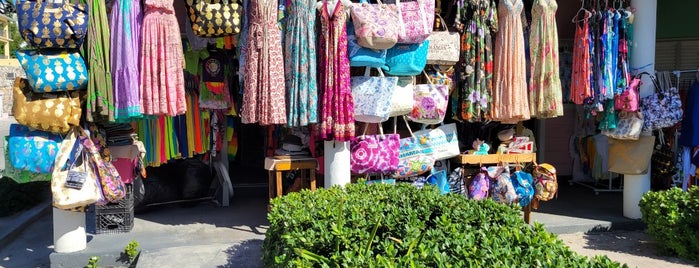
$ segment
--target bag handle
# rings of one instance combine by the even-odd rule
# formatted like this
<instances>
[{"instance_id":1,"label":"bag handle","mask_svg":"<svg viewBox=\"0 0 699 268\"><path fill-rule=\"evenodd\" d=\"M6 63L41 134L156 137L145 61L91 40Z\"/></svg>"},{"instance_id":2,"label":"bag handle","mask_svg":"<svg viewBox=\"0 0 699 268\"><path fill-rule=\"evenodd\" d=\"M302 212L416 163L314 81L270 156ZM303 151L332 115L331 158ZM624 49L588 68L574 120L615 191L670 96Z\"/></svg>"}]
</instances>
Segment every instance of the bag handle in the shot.
<instances>
[{"instance_id":1,"label":"bag handle","mask_svg":"<svg viewBox=\"0 0 699 268\"><path fill-rule=\"evenodd\" d=\"M407 120L405 115L402 115L403 121L404 121L409 132L411 137L414 138L415 138L415 136L413 132L410 127L408 120ZM397 117L395 117L394 120L394 133L397 133Z\"/></svg>"},{"instance_id":2,"label":"bag handle","mask_svg":"<svg viewBox=\"0 0 699 268\"><path fill-rule=\"evenodd\" d=\"M446 20L443 20L445 19L441 16L442 15L438 13L434 14L440 19L440 25L444 27L441 28L443 28L443 32L449 32L448 28L446 24Z\"/></svg>"},{"instance_id":3,"label":"bag handle","mask_svg":"<svg viewBox=\"0 0 699 268\"><path fill-rule=\"evenodd\" d=\"M68 133L60 144L57 157L54 163L52 174L54 174L62 171L64 166L68 160L71 154L70 154L77 140L76 136L77 136L75 131L76 127L72 127Z\"/></svg>"},{"instance_id":4,"label":"bag handle","mask_svg":"<svg viewBox=\"0 0 699 268\"><path fill-rule=\"evenodd\" d=\"M366 67L365 70L364 76L366 77L370 77L371 75L370 76L370 71L372 67ZM384 73L383 72L381 69L382 68L375 68L377 69L380 76L381 77L385 77Z\"/></svg>"},{"instance_id":5,"label":"bag handle","mask_svg":"<svg viewBox=\"0 0 699 268\"><path fill-rule=\"evenodd\" d=\"M381 123L378 123L378 127L380 135L380 139L382 140L386 138L385 137L382 125ZM368 129L369 123L364 123L364 126L362 135L360 136L360 140L361 139L365 138Z\"/></svg>"}]
</instances>

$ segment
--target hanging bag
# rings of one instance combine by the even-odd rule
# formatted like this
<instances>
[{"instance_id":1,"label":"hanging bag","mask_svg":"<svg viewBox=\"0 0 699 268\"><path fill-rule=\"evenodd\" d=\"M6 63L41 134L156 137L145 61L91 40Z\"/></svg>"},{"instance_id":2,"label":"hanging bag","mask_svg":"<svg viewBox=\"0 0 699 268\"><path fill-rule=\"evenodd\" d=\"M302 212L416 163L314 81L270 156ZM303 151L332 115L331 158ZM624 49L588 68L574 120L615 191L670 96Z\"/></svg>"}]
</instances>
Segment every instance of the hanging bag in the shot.
<instances>
[{"instance_id":1,"label":"hanging bag","mask_svg":"<svg viewBox=\"0 0 699 268\"><path fill-rule=\"evenodd\" d=\"M516 170L511 177L512 183L514 187L517 197L517 201L521 207L524 207L531 203L534 196L533 178L531 174L528 173L521 170L521 167L518 163Z\"/></svg>"},{"instance_id":2,"label":"hanging bag","mask_svg":"<svg viewBox=\"0 0 699 268\"><path fill-rule=\"evenodd\" d=\"M19 184L32 182L47 181L51 181L51 174L44 174L32 172L25 170L21 170L14 168L13 164L11 163L10 158L8 146L9 140L9 136L5 136L3 147L4 148L5 166L2 172L2 177L7 177Z\"/></svg>"},{"instance_id":3,"label":"hanging bag","mask_svg":"<svg viewBox=\"0 0 699 268\"><path fill-rule=\"evenodd\" d=\"M400 116L409 114L413 108L413 102L415 81L415 77L411 76L404 76L402 77L398 77L397 85L396 86L391 97L390 117Z\"/></svg>"},{"instance_id":4,"label":"hanging bag","mask_svg":"<svg viewBox=\"0 0 699 268\"><path fill-rule=\"evenodd\" d=\"M623 140L637 140L642 132L642 128L644 123L644 116L642 112L623 112L619 112L618 120L616 128L608 130L602 130L602 134L603 134L611 138Z\"/></svg>"},{"instance_id":5,"label":"hanging bag","mask_svg":"<svg viewBox=\"0 0 699 268\"><path fill-rule=\"evenodd\" d=\"M351 77L352 94L354 102L354 109L355 121L371 123L379 123L388 120L391 112L391 99L398 80L398 77L385 77L382 71L378 69L380 77L374 77L370 76L370 68L366 67L364 76L359 76Z\"/></svg>"},{"instance_id":6,"label":"hanging bag","mask_svg":"<svg viewBox=\"0 0 699 268\"><path fill-rule=\"evenodd\" d=\"M384 174L393 172L397 169L399 158L400 136L397 134L384 134L381 124L378 126L380 133L379 135L366 135L368 124L365 123L363 134L355 138L350 141L350 166L353 174Z\"/></svg>"},{"instance_id":7,"label":"hanging bag","mask_svg":"<svg viewBox=\"0 0 699 268\"><path fill-rule=\"evenodd\" d=\"M514 187L511 180L510 172L508 167L499 165L500 166L494 166L488 167L488 175L491 179L489 193L490 197L496 202L509 205L514 203L517 197Z\"/></svg>"},{"instance_id":8,"label":"hanging bag","mask_svg":"<svg viewBox=\"0 0 699 268\"><path fill-rule=\"evenodd\" d=\"M81 46L87 34L88 20L88 7L83 4L73 4L66 0L56 3L53 1L46 1L39 0L35 1L19 1L17 8L18 29L24 40L29 45L38 48L77 48Z\"/></svg>"},{"instance_id":9,"label":"hanging bag","mask_svg":"<svg viewBox=\"0 0 699 268\"><path fill-rule=\"evenodd\" d=\"M442 122L446 114L448 103L448 87L444 85L436 85L428 78L428 84L419 84L415 86L413 108L411 112L408 116L411 121L418 122L424 124L438 124ZM428 75L423 71L424 76Z\"/></svg>"},{"instance_id":10,"label":"hanging bag","mask_svg":"<svg viewBox=\"0 0 699 268\"><path fill-rule=\"evenodd\" d=\"M14 116L18 123L44 131L62 134L67 133L71 128L71 126L78 126L82 112L80 101L80 96L78 91L65 92L61 93L34 93L29 85L27 80L17 76L14 83L13 105L12 110Z\"/></svg>"},{"instance_id":11,"label":"hanging bag","mask_svg":"<svg viewBox=\"0 0 699 268\"><path fill-rule=\"evenodd\" d=\"M51 188L53 199L53 206L60 209L68 210L89 205L98 202L102 195L91 166L88 161L83 147L77 141L77 136L75 131L71 130L62 143L59 149L55 167L52 173Z\"/></svg>"},{"instance_id":12,"label":"hanging bag","mask_svg":"<svg viewBox=\"0 0 699 268\"><path fill-rule=\"evenodd\" d=\"M360 46L373 49L388 49L392 47L397 43L398 35L401 30L400 17L396 5L383 4L380 0L377 0L378 4L371 4L365 0L361 0L361 2L353 4L350 9L352 21L354 25L355 35Z\"/></svg>"},{"instance_id":13,"label":"hanging bag","mask_svg":"<svg viewBox=\"0 0 699 268\"><path fill-rule=\"evenodd\" d=\"M427 63L427 52L429 43L428 39L422 43L418 44L398 44L387 50L386 65L381 68L389 75L402 76L412 76L419 75L424 69Z\"/></svg>"},{"instance_id":14,"label":"hanging bag","mask_svg":"<svg viewBox=\"0 0 699 268\"><path fill-rule=\"evenodd\" d=\"M673 126L681 121L683 116L682 102L677 88L672 86L669 80L669 73L660 73L661 79L653 77L655 92L641 100L642 109L644 117L643 131L650 131Z\"/></svg>"},{"instance_id":15,"label":"hanging bag","mask_svg":"<svg viewBox=\"0 0 699 268\"><path fill-rule=\"evenodd\" d=\"M447 124L446 125L442 123L439 127L432 129L427 129L424 124L422 130L414 132L416 136L420 137L424 136L429 140L429 144L432 150L432 155L436 161L448 159L460 155L459 143L456 125L455 123Z\"/></svg>"},{"instance_id":16,"label":"hanging bag","mask_svg":"<svg viewBox=\"0 0 699 268\"><path fill-rule=\"evenodd\" d=\"M634 77L630 82L628 87L620 94L615 95L614 102L614 106L615 110L619 111L632 112L636 112L639 110L640 102L640 85L642 85L641 76L643 74L648 74L645 72Z\"/></svg>"},{"instance_id":17,"label":"hanging bag","mask_svg":"<svg viewBox=\"0 0 699 268\"><path fill-rule=\"evenodd\" d=\"M92 167L101 187L104 199L99 201L98 204L103 204L116 202L124 198L126 193L124 184L118 172L111 162L105 161L101 156L99 151L90 138L82 129L79 129L80 136L79 134L78 140L84 148L88 162Z\"/></svg>"},{"instance_id":18,"label":"hanging bag","mask_svg":"<svg viewBox=\"0 0 699 268\"><path fill-rule=\"evenodd\" d=\"M477 175L473 179L469 185L468 194L469 198L476 200L481 200L489 198L490 181L490 177L488 175L488 171L486 167L481 167L481 169Z\"/></svg>"},{"instance_id":19,"label":"hanging bag","mask_svg":"<svg viewBox=\"0 0 699 268\"><path fill-rule=\"evenodd\" d=\"M70 91L84 89L87 87L88 77L88 70L82 57L77 51L59 50L17 50L16 56L25 72L29 84L34 91L40 93L49 92Z\"/></svg>"},{"instance_id":20,"label":"hanging bag","mask_svg":"<svg viewBox=\"0 0 699 268\"><path fill-rule=\"evenodd\" d=\"M197 36L210 38L213 37L222 37L234 35L240 33L242 25L243 8L241 4L234 0L186 0L185 5L187 9L193 32Z\"/></svg>"},{"instance_id":21,"label":"hanging bag","mask_svg":"<svg viewBox=\"0 0 699 268\"><path fill-rule=\"evenodd\" d=\"M410 1L390 0L386 4L395 4L399 13L399 22L402 26L399 32L397 43L402 44L419 44L425 41L433 31L435 8L435 0L414 0Z\"/></svg>"},{"instance_id":22,"label":"hanging bag","mask_svg":"<svg viewBox=\"0 0 699 268\"><path fill-rule=\"evenodd\" d=\"M347 25L348 56L350 60L350 66L355 67L367 67L380 68L385 65L386 55L387 51L384 49L373 49L367 48L360 46L356 37L354 29L354 25L350 20Z\"/></svg>"},{"instance_id":23,"label":"hanging bag","mask_svg":"<svg viewBox=\"0 0 699 268\"><path fill-rule=\"evenodd\" d=\"M400 140L399 161L397 169L392 176L395 178L406 178L421 175L431 171L435 163L435 160L430 146L428 137L424 136L418 136L413 133L404 115L402 116L411 136ZM394 117L394 133L397 133L397 117Z\"/></svg>"},{"instance_id":24,"label":"hanging bag","mask_svg":"<svg viewBox=\"0 0 699 268\"><path fill-rule=\"evenodd\" d=\"M650 161L653 151L655 140L655 136L642 136L637 140L626 140L608 139L609 146L608 171L620 174L638 175L645 174L648 170Z\"/></svg>"},{"instance_id":25,"label":"hanging bag","mask_svg":"<svg viewBox=\"0 0 699 268\"><path fill-rule=\"evenodd\" d=\"M444 19L439 14L440 23L443 27L443 31L436 31L432 32L428 39L429 43L427 54L427 64L436 65L454 65L458 62L460 55L460 36L458 32L449 32Z\"/></svg>"},{"instance_id":26,"label":"hanging bag","mask_svg":"<svg viewBox=\"0 0 699 268\"><path fill-rule=\"evenodd\" d=\"M25 170L37 173L50 174L53 170L58 150L63 137L59 135L38 130L33 130L26 126L18 124L10 124L8 147L10 161L15 168L21 170Z\"/></svg>"}]
</instances>

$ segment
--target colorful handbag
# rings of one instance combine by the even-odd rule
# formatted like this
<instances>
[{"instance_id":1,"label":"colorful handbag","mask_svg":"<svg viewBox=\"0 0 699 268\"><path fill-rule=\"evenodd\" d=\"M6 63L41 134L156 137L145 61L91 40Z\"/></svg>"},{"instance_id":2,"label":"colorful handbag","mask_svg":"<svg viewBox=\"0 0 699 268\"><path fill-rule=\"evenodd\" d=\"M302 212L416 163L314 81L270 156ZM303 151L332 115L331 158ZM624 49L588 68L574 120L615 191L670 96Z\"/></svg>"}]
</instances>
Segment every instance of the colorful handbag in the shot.
<instances>
[{"instance_id":1,"label":"colorful handbag","mask_svg":"<svg viewBox=\"0 0 699 268\"><path fill-rule=\"evenodd\" d=\"M469 198L476 200L480 200L487 199L489 195L490 183L490 179L488 175L488 171L486 167L481 167L480 171L473 179L469 185L468 192Z\"/></svg>"},{"instance_id":2,"label":"colorful handbag","mask_svg":"<svg viewBox=\"0 0 699 268\"><path fill-rule=\"evenodd\" d=\"M101 205L108 203L116 202L124 198L126 193L125 186L118 172L111 162L105 161L100 154L100 152L86 132L80 129L78 140L85 150L88 161L94 171L102 190L103 199L99 200L97 203Z\"/></svg>"},{"instance_id":3,"label":"colorful handbag","mask_svg":"<svg viewBox=\"0 0 699 268\"><path fill-rule=\"evenodd\" d=\"M88 18L88 9L86 5L82 4L73 4L66 1L60 1L60 3L52 3L56 1L19 1L17 8L17 15L19 31L26 43L31 46L38 48L77 48L81 46L87 34Z\"/></svg>"},{"instance_id":4,"label":"colorful handbag","mask_svg":"<svg viewBox=\"0 0 699 268\"><path fill-rule=\"evenodd\" d=\"M365 124L364 131L362 135L351 140L350 143L350 163L352 174L384 174L394 172L398 166L400 137L399 134L384 134L381 124L379 124L380 135L365 135L369 124Z\"/></svg>"},{"instance_id":5,"label":"colorful handbag","mask_svg":"<svg viewBox=\"0 0 699 268\"><path fill-rule=\"evenodd\" d=\"M444 26L442 31L433 31L427 40L429 41L429 45L427 55L427 64L436 65L454 65L459 61L461 44L460 40L460 36L458 32L449 32L444 19L439 16L440 20L440 24Z\"/></svg>"},{"instance_id":6,"label":"colorful handbag","mask_svg":"<svg viewBox=\"0 0 699 268\"><path fill-rule=\"evenodd\" d=\"M628 87L620 94L615 95L614 100L614 106L615 110L622 111L631 112L635 112L639 110L640 98L640 84L642 86L641 73L633 78L630 82Z\"/></svg>"},{"instance_id":7,"label":"colorful handbag","mask_svg":"<svg viewBox=\"0 0 699 268\"><path fill-rule=\"evenodd\" d=\"M556 197L558 192L557 173L555 167L550 164L544 163L545 164L536 165L532 173L533 177L534 191L534 201L534 208L538 208L538 200L543 201L548 201Z\"/></svg>"},{"instance_id":8,"label":"colorful handbag","mask_svg":"<svg viewBox=\"0 0 699 268\"><path fill-rule=\"evenodd\" d=\"M185 5L187 9L192 28L194 34L201 37L221 37L233 35L240 33L242 25L243 7L237 1L231 0L186 0Z\"/></svg>"},{"instance_id":9,"label":"colorful handbag","mask_svg":"<svg viewBox=\"0 0 699 268\"><path fill-rule=\"evenodd\" d=\"M603 130L601 133L611 138L623 140L637 140L641 134L644 120L643 113L639 112L625 112L621 111L623 112L619 112L619 116L616 128L609 130Z\"/></svg>"},{"instance_id":10,"label":"colorful handbag","mask_svg":"<svg viewBox=\"0 0 699 268\"><path fill-rule=\"evenodd\" d=\"M419 44L426 40L429 37L433 30L435 7L435 0L417 0L411 1L389 0L385 3L396 5L400 15L400 24L403 25L398 35L398 43L403 44Z\"/></svg>"},{"instance_id":11,"label":"colorful handbag","mask_svg":"<svg viewBox=\"0 0 699 268\"><path fill-rule=\"evenodd\" d=\"M389 75L402 76L412 76L419 75L424 69L427 63L427 51L429 44L427 40L419 44L398 44L387 50L386 65L381 68Z\"/></svg>"},{"instance_id":12,"label":"colorful handbag","mask_svg":"<svg viewBox=\"0 0 699 268\"><path fill-rule=\"evenodd\" d=\"M437 124L442 122L445 116L448 104L448 87L444 85L434 85L429 78L428 80L429 84L420 84L415 87L414 96L413 109L408 116L411 121L418 122L424 124Z\"/></svg>"},{"instance_id":13,"label":"colorful handbag","mask_svg":"<svg viewBox=\"0 0 699 268\"><path fill-rule=\"evenodd\" d=\"M47 181L51 181L51 174L46 174L36 173L25 170L21 170L14 168L14 167L10 160L8 146L9 140L9 136L5 136L4 148L5 166L2 172L2 177L7 177L19 184L32 182Z\"/></svg>"},{"instance_id":14,"label":"colorful handbag","mask_svg":"<svg viewBox=\"0 0 699 268\"><path fill-rule=\"evenodd\" d=\"M53 206L60 209L64 209L68 210L89 205L97 202L103 196L97 182L92 168L86 158L84 148L78 143L75 131L70 131L66 138L61 144L59 149L55 167L52 172L51 188L53 199Z\"/></svg>"},{"instance_id":15,"label":"colorful handbag","mask_svg":"<svg viewBox=\"0 0 699 268\"><path fill-rule=\"evenodd\" d=\"M533 178L531 174L519 170L514 172L511 178L517 197L517 200L521 207L524 207L531 203L534 196Z\"/></svg>"},{"instance_id":16,"label":"colorful handbag","mask_svg":"<svg viewBox=\"0 0 699 268\"><path fill-rule=\"evenodd\" d=\"M398 77L397 85L396 86L391 97L390 117L400 116L409 114L413 108L413 97L414 91L415 77L411 76L404 76L402 77Z\"/></svg>"},{"instance_id":17,"label":"colorful handbag","mask_svg":"<svg viewBox=\"0 0 699 268\"><path fill-rule=\"evenodd\" d=\"M446 170L442 170L434 172L434 170L433 169L433 173L427 177L427 183L430 184L434 185L440 190L441 194L447 194L451 192L450 187L450 185L447 176Z\"/></svg>"},{"instance_id":18,"label":"colorful handbag","mask_svg":"<svg viewBox=\"0 0 699 268\"><path fill-rule=\"evenodd\" d=\"M437 161L452 158L460 154L459 144L457 130L455 123L445 125L443 124L437 128L431 129L426 129L426 125L424 125L422 130L415 132L415 135L428 137L432 151L432 155Z\"/></svg>"},{"instance_id":19,"label":"colorful handbag","mask_svg":"<svg viewBox=\"0 0 699 268\"><path fill-rule=\"evenodd\" d=\"M49 50L40 52L36 50L17 50L16 55L25 72L30 85L33 90L40 93L79 90L87 87L88 77L88 71L84 61L80 54L76 51L58 50Z\"/></svg>"},{"instance_id":20,"label":"colorful handbag","mask_svg":"<svg viewBox=\"0 0 699 268\"><path fill-rule=\"evenodd\" d=\"M350 60L350 66L355 67L367 67L380 68L385 65L386 54L388 52L384 49L377 50L363 47L359 45L358 41L355 35L353 23L348 21L347 26L348 55Z\"/></svg>"},{"instance_id":21,"label":"colorful handbag","mask_svg":"<svg viewBox=\"0 0 699 268\"><path fill-rule=\"evenodd\" d=\"M26 126L18 124L11 124L9 134L8 148L10 161L15 168L21 170L25 170L37 173L49 174L52 172L54 164L58 151L62 139L60 135L55 134L38 130L33 130Z\"/></svg>"},{"instance_id":22,"label":"colorful handbag","mask_svg":"<svg viewBox=\"0 0 699 268\"><path fill-rule=\"evenodd\" d=\"M404 115L403 118L410 133L410 137L400 139L399 160L398 166L392 177L397 178L406 178L420 175L431 171L435 163L435 160L432 154L432 149L430 146L428 137L424 136L418 136L414 135ZM396 132L397 118L394 117L394 133Z\"/></svg>"},{"instance_id":23,"label":"colorful handbag","mask_svg":"<svg viewBox=\"0 0 699 268\"><path fill-rule=\"evenodd\" d=\"M655 86L655 92L641 100L642 104L642 110L644 118L643 131L650 131L673 126L678 123L683 119L683 113L682 102L677 88L672 86L669 80L669 73L660 73L661 78L659 83L654 80Z\"/></svg>"},{"instance_id":24,"label":"colorful handbag","mask_svg":"<svg viewBox=\"0 0 699 268\"><path fill-rule=\"evenodd\" d=\"M77 126L80 121L81 113L80 95L78 91L74 91L61 93L36 93L32 91L26 79L16 77L14 84L13 107L12 111L14 116L18 123L41 130L55 133L64 134L68 132L72 126Z\"/></svg>"},{"instance_id":25,"label":"colorful handbag","mask_svg":"<svg viewBox=\"0 0 699 268\"><path fill-rule=\"evenodd\" d=\"M354 109L355 121L371 123L379 123L388 120L391 110L391 99L386 96L392 96L398 80L398 77L385 77L380 69L378 69L380 77L375 77L369 76L371 69L367 67L364 76L359 76L351 77L352 94L354 101Z\"/></svg>"},{"instance_id":26,"label":"colorful handbag","mask_svg":"<svg viewBox=\"0 0 699 268\"><path fill-rule=\"evenodd\" d=\"M353 4L350 9L356 37L360 46L373 49L388 49L392 47L397 43L398 35L401 30L400 17L396 5L383 4L380 0L377 0L378 4L371 4L366 0L361 0L361 2Z\"/></svg>"}]
</instances>

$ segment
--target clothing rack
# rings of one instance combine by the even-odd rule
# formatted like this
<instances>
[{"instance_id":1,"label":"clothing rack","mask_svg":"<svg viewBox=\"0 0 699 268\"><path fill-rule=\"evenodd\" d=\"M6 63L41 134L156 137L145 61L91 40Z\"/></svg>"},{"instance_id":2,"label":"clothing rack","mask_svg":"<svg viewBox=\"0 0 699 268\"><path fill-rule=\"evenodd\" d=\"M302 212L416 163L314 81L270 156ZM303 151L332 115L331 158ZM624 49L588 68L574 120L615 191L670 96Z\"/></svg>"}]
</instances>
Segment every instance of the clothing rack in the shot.
<instances>
[{"instance_id":1,"label":"clothing rack","mask_svg":"<svg viewBox=\"0 0 699 268\"><path fill-rule=\"evenodd\" d=\"M608 172L609 175L607 184L601 183L597 181L591 183L583 181L570 181L569 184L571 185L576 184L592 189L595 193L595 195L599 195L600 192L623 192L623 180L620 180L616 189L613 184L613 180L619 177L618 175L612 172ZM602 186L606 188L597 187Z\"/></svg>"}]
</instances>

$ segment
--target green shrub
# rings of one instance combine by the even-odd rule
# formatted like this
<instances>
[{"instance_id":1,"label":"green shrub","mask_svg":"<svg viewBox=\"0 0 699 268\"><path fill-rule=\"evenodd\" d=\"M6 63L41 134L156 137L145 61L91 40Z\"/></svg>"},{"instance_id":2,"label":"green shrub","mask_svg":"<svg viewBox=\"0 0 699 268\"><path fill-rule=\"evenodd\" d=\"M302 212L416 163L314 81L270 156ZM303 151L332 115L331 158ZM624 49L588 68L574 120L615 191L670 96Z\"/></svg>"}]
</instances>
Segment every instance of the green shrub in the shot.
<instances>
[{"instance_id":1,"label":"green shrub","mask_svg":"<svg viewBox=\"0 0 699 268\"><path fill-rule=\"evenodd\" d=\"M501 205L491 201L473 201L458 195L441 195L435 187L428 187L421 190L410 185L354 184L344 188L320 189L314 192L303 191L272 200L272 208L268 215L270 224L263 247L263 256L266 267L505 267L622 267L605 257L589 259L573 252L553 234L549 233L539 224L530 227L523 220L518 207Z\"/></svg>"},{"instance_id":2,"label":"green shrub","mask_svg":"<svg viewBox=\"0 0 699 268\"><path fill-rule=\"evenodd\" d=\"M639 204L642 214L642 220L646 223L647 227L646 232L657 241L657 245L661 251L699 262L699 187L691 187L687 193L678 188L673 188L665 191L649 192L644 194Z\"/></svg>"}]
</instances>

